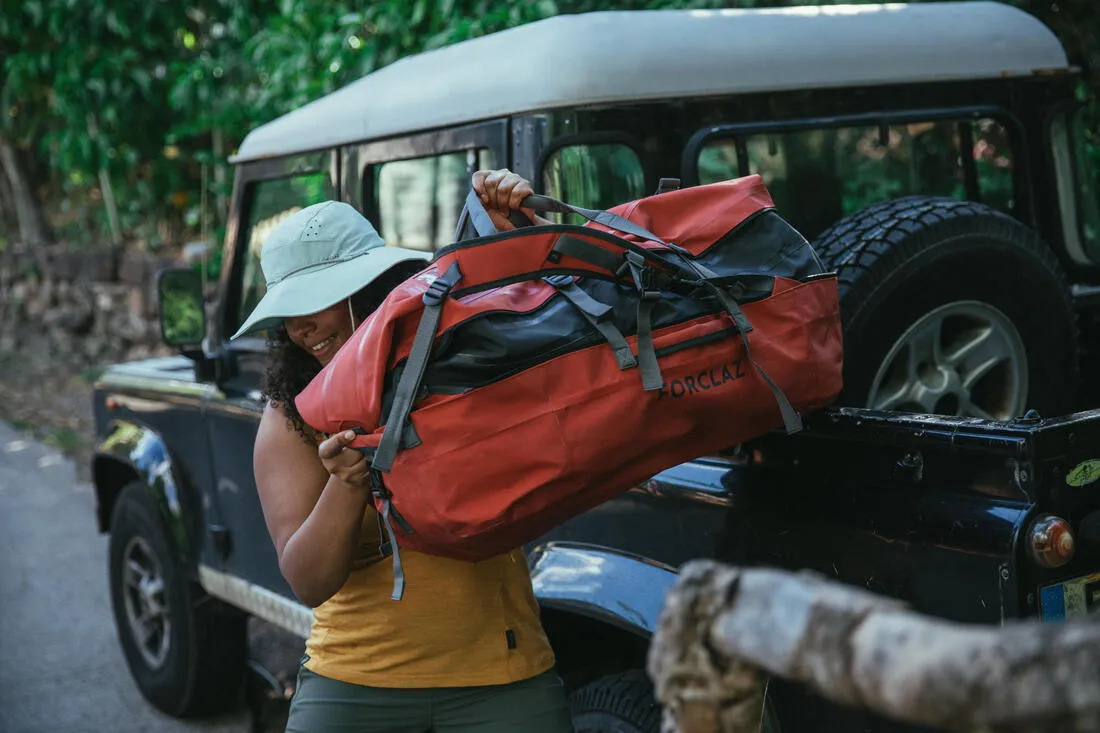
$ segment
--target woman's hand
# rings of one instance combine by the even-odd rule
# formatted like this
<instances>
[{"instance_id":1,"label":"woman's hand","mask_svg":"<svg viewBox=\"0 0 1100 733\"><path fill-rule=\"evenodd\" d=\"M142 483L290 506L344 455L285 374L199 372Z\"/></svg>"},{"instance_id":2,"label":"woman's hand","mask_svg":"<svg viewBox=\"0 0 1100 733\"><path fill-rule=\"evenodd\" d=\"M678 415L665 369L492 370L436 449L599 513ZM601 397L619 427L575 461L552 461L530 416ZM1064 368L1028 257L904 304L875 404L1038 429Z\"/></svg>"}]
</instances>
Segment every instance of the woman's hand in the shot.
<instances>
[{"instance_id":1,"label":"woman's hand","mask_svg":"<svg viewBox=\"0 0 1100 733\"><path fill-rule=\"evenodd\" d=\"M344 483L355 488L365 489L369 488L369 468L364 454L357 450L346 447L355 437L355 432L348 430L334 435L322 442L318 448L318 455L328 473L336 477Z\"/></svg>"},{"instance_id":2,"label":"woman's hand","mask_svg":"<svg viewBox=\"0 0 1100 733\"><path fill-rule=\"evenodd\" d=\"M489 171L478 171L472 175L472 184L495 227L500 231L513 230L514 226L507 218L513 209L518 209L534 222L538 223L545 220L537 220L533 210L520 207L523 200L534 192L530 182L517 174L505 169Z\"/></svg>"}]
</instances>

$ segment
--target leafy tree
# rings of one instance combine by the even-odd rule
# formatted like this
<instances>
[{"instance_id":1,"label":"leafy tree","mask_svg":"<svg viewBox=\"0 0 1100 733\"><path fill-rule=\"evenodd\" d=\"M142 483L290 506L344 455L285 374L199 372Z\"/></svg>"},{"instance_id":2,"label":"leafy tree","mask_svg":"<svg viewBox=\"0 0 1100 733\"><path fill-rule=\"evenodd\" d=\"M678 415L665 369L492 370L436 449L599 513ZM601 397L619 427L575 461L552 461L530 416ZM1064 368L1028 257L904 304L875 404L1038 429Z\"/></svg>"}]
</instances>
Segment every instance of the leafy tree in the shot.
<instances>
[{"instance_id":1,"label":"leafy tree","mask_svg":"<svg viewBox=\"0 0 1100 733\"><path fill-rule=\"evenodd\" d=\"M814 0L473 0L376 0L367 4L341 0L190 0L184 4L139 0L0 0L0 170L0 223L18 227L27 241L50 236L36 204L44 204L60 239L79 244L119 238L152 246L194 235L219 238L231 183L227 159L248 130L402 57L558 14L608 9L766 7L803 4ZM1089 81L1082 93L1090 110L1090 154L1100 175L1100 7L1094 0L1008 0L1045 21L1060 36L1074 62L1086 69Z\"/></svg>"},{"instance_id":2,"label":"leafy tree","mask_svg":"<svg viewBox=\"0 0 1100 733\"><path fill-rule=\"evenodd\" d=\"M150 3L134 0L88 3L78 0L25 0L20 11L0 14L0 46L11 50L4 56L3 131L21 149L44 162L42 181L59 212L64 236L79 238L80 231L106 231L118 240L124 228L148 237L156 235L146 217L162 203L157 196L165 178L181 177L173 167L155 165L163 147L165 133L171 122L166 96L172 82L166 72L176 50L170 40L183 18L175 3Z\"/></svg>"}]
</instances>

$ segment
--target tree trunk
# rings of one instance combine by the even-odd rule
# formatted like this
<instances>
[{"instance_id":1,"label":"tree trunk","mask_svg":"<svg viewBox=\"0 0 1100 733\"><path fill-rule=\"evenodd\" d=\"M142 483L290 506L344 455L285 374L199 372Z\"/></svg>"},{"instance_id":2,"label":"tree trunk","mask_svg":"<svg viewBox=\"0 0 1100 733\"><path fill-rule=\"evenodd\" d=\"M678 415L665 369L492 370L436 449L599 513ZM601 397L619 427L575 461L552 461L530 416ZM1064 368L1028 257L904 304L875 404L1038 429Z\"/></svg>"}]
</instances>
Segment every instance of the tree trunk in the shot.
<instances>
[{"instance_id":1,"label":"tree trunk","mask_svg":"<svg viewBox=\"0 0 1100 733\"><path fill-rule=\"evenodd\" d=\"M666 598L661 623L650 650L648 667L660 702L665 706L666 729L690 733L756 733L765 674L800 682L818 694L837 703L865 708L902 721L968 733L1068 733L1100 730L1100 615L1053 626L1027 620L999 626L968 626L916 614L897 601L807 573L725 567L707 560L688 563Z\"/></svg>"},{"instance_id":2,"label":"tree trunk","mask_svg":"<svg viewBox=\"0 0 1100 733\"><path fill-rule=\"evenodd\" d=\"M228 199L226 194L227 170L227 165L225 157L225 151L224 136L221 130L216 128L212 131L213 169L216 188L215 194L216 210L214 220L216 226L223 223L228 214Z\"/></svg>"},{"instance_id":3,"label":"tree trunk","mask_svg":"<svg viewBox=\"0 0 1100 733\"><path fill-rule=\"evenodd\" d=\"M12 205L18 225L20 241L27 246L41 245L50 241L49 231L34 193L33 185L27 173L17 150L5 137L0 136L0 166L3 170L12 195Z\"/></svg>"},{"instance_id":4,"label":"tree trunk","mask_svg":"<svg viewBox=\"0 0 1100 733\"><path fill-rule=\"evenodd\" d=\"M17 216L14 206L14 195L11 188L9 178L0 157L0 240L5 245L10 245L19 231L19 225Z\"/></svg>"},{"instance_id":5,"label":"tree trunk","mask_svg":"<svg viewBox=\"0 0 1100 733\"><path fill-rule=\"evenodd\" d=\"M111 234L112 244L117 247L121 244L122 236L119 215L105 156L101 156L97 173L104 204L108 217ZM87 113L86 122L88 134L92 141L98 143L99 138L98 123L93 113Z\"/></svg>"}]
</instances>

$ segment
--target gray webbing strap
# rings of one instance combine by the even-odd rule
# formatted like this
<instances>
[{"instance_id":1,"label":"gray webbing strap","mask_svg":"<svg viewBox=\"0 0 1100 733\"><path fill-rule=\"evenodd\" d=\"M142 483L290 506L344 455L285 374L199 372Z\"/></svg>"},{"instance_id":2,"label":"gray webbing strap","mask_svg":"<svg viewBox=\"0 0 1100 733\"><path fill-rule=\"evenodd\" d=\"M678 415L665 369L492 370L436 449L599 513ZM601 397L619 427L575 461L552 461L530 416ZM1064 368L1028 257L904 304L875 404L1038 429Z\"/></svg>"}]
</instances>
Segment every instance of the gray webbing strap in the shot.
<instances>
[{"instance_id":1,"label":"gray webbing strap","mask_svg":"<svg viewBox=\"0 0 1100 733\"><path fill-rule=\"evenodd\" d=\"M522 206L538 210L560 213L574 213L590 221L601 224L610 228L662 244L678 252L684 253L683 248L667 243L659 237L643 227L619 215L607 211L587 209L573 206L550 197L539 195L533 195L528 197L522 202Z\"/></svg>"},{"instance_id":2,"label":"gray webbing strap","mask_svg":"<svg viewBox=\"0 0 1100 733\"><path fill-rule=\"evenodd\" d=\"M803 427L801 418L779 387L753 358L751 354L747 333L742 333L742 341L745 347L746 356L756 370L768 385L773 393L781 414L786 432L792 434L801 431Z\"/></svg>"},{"instance_id":3,"label":"gray webbing strap","mask_svg":"<svg viewBox=\"0 0 1100 733\"><path fill-rule=\"evenodd\" d=\"M663 379L657 359L652 337L652 311L656 301L649 299L644 294L639 301L637 315L637 357L642 378L643 390L648 391L660 390L664 384Z\"/></svg>"},{"instance_id":4,"label":"gray webbing strap","mask_svg":"<svg viewBox=\"0 0 1100 733\"><path fill-rule=\"evenodd\" d=\"M499 233L475 190L471 189L466 198L464 212L459 221L466 217L479 237L486 237Z\"/></svg>"},{"instance_id":5,"label":"gray webbing strap","mask_svg":"<svg viewBox=\"0 0 1100 733\"><path fill-rule=\"evenodd\" d=\"M392 505L390 493L387 489L379 472L372 468L370 472L371 486L371 495L382 501L382 511L378 513L378 521L380 532L384 529L386 539L380 545L380 552L383 558L387 554L391 554L393 567L394 583L391 599L397 601L402 600L405 584L405 578L398 544L391 520Z\"/></svg>"},{"instance_id":6,"label":"gray webbing strap","mask_svg":"<svg viewBox=\"0 0 1100 733\"><path fill-rule=\"evenodd\" d=\"M376 523L379 534L379 552L380 558L384 558L393 554L393 548L394 544L389 537L389 533L383 521L382 514L376 511Z\"/></svg>"},{"instance_id":7,"label":"gray webbing strap","mask_svg":"<svg viewBox=\"0 0 1100 733\"><path fill-rule=\"evenodd\" d=\"M722 288L717 286L710 282L704 281L723 306L733 319L738 329L743 335L752 331L753 327L734 298Z\"/></svg>"},{"instance_id":8,"label":"gray webbing strap","mask_svg":"<svg viewBox=\"0 0 1100 733\"><path fill-rule=\"evenodd\" d=\"M426 368L440 319L444 300L452 288L462 278L457 261L430 285L423 297L425 305L405 367L397 386L384 432L374 456L373 467L387 474L395 461L397 452L404 446L405 426L408 420Z\"/></svg>"},{"instance_id":9,"label":"gray webbing strap","mask_svg":"<svg viewBox=\"0 0 1100 733\"><path fill-rule=\"evenodd\" d=\"M623 257L608 251L598 246L563 233L556 241L551 252L576 258L612 273L616 273L623 263Z\"/></svg>"},{"instance_id":10,"label":"gray webbing strap","mask_svg":"<svg viewBox=\"0 0 1100 733\"><path fill-rule=\"evenodd\" d=\"M416 447L422 443L411 421L407 421L404 428L401 443L401 448L407 449Z\"/></svg>"},{"instance_id":11,"label":"gray webbing strap","mask_svg":"<svg viewBox=\"0 0 1100 733\"><path fill-rule=\"evenodd\" d=\"M638 366L638 362L631 351L630 347L620 330L611 321L600 321L592 318L586 313L585 318L601 333L611 348L621 371Z\"/></svg>"},{"instance_id":12,"label":"gray webbing strap","mask_svg":"<svg viewBox=\"0 0 1100 733\"><path fill-rule=\"evenodd\" d=\"M613 307L597 300L576 285L575 281L569 275L558 275L544 278L544 280L553 286L583 313L597 319L604 319Z\"/></svg>"},{"instance_id":13,"label":"gray webbing strap","mask_svg":"<svg viewBox=\"0 0 1100 733\"><path fill-rule=\"evenodd\" d=\"M626 258L635 284L639 293L639 300L637 312L637 357L643 385L643 390L648 391L660 390L664 384L657 358L652 337L652 312L656 302L660 297L659 291L649 289L645 266L645 260L635 252L626 252Z\"/></svg>"},{"instance_id":14,"label":"gray webbing strap","mask_svg":"<svg viewBox=\"0 0 1100 733\"><path fill-rule=\"evenodd\" d=\"M799 415L783 392L751 355L748 334L753 328L734 297L725 290L713 282L719 276L700 263L692 259L685 258L689 266L699 273L706 285L715 295L734 321L741 334L748 360L768 385L773 393L781 414L786 432L792 434L800 431L803 426Z\"/></svg>"},{"instance_id":15,"label":"gray webbing strap","mask_svg":"<svg viewBox=\"0 0 1100 733\"><path fill-rule=\"evenodd\" d=\"M465 205L460 214L457 226L452 241L457 242L478 237L490 236L499 232L489 216L486 209L475 191L471 189L467 196ZM535 223L521 210L512 209L507 217L510 223L517 229L531 226Z\"/></svg>"},{"instance_id":16,"label":"gray webbing strap","mask_svg":"<svg viewBox=\"0 0 1100 733\"><path fill-rule=\"evenodd\" d=\"M637 366L637 362L622 332L605 316L611 312L612 307L593 298L580 288L567 276L556 276L544 279L552 285L578 309L589 323L600 332L611 348L621 371Z\"/></svg>"},{"instance_id":17,"label":"gray webbing strap","mask_svg":"<svg viewBox=\"0 0 1100 733\"><path fill-rule=\"evenodd\" d=\"M802 420L783 392L758 363L752 358L748 334L753 328L734 298L721 288L708 281L707 284L733 319L741 335L745 348L746 356L752 365L769 386L778 405L787 433L792 434L798 432L802 429Z\"/></svg>"},{"instance_id":18,"label":"gray webbing strap","mask_svg":"<svg viewBox=\"0 0 1100 733\"><path fill-rule=\"evenodd\" d=\"M460 213L457 225L451 241L457 243L476 236L476 231L473 231L470 225L468 210L464 208Z\"/></svg>"},{"instance_id":19,"label":"gray webbing strap","mask_svg":"<svg viewBox=\"0 0 1100 733\"><path fill-rule=\"evenodd\" d=\"M391 599L398 602L402 599L405 585L405 578L399 552L399 548L390 519L391 505L391 500L387 498L383 500L382 520L392 549L394 584Z\"/></svg>"}]
</instances>

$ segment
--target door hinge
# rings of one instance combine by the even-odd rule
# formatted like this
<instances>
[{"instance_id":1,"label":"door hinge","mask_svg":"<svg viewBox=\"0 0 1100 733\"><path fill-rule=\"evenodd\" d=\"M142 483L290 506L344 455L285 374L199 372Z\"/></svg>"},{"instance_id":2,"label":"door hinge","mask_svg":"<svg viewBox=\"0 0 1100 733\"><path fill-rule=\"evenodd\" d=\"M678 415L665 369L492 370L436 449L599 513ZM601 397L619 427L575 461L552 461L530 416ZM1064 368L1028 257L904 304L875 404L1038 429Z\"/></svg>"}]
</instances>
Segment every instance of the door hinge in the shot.
<instances>
[{"instance_id":1,"label":"door hinge","mask_svg":"<svg viewBox=\"0 0 1100 733\"><path fill-rule=\"evenodd\" d=\"M222 560L227 559L231 552L232 548L230 531L226 526L218 524L208 525L208 532L211 538L214 548Z\"/></svg>"}]
</instances>

